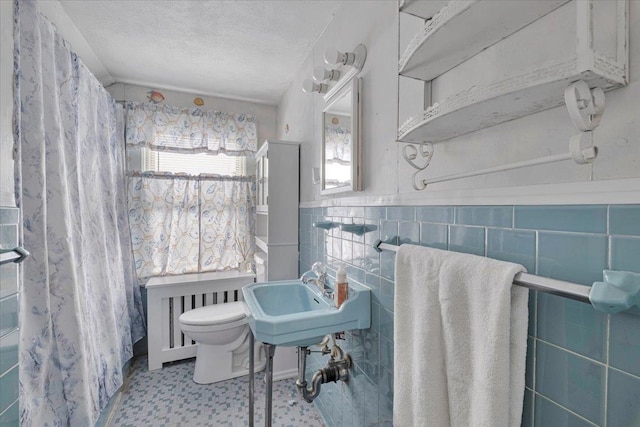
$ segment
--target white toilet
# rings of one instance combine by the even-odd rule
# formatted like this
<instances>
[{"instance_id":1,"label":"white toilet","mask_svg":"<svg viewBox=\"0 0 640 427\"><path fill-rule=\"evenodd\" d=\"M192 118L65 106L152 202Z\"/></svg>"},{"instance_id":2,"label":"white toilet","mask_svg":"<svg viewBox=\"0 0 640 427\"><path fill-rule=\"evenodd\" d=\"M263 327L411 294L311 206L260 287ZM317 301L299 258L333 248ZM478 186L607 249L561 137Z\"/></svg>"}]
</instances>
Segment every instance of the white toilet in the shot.
<instances>
[{"instance_id":1,"label":"white toilet","mask_svg":"<svg viewBox=\"0 0 640 427\"><path fill-rule=\"evenodd\" d=\"M188 337L197 342L198 346L193 380L200 384L208 384L248 374L249 348L249 327L242 301L220 304L215 304L190 310L180 315L179 320L181 331ZM264 368L266 361L262 348L262 344L256 341L254 353L255 362L254 367L256 373Z\"/></svg>"}]
</instances>

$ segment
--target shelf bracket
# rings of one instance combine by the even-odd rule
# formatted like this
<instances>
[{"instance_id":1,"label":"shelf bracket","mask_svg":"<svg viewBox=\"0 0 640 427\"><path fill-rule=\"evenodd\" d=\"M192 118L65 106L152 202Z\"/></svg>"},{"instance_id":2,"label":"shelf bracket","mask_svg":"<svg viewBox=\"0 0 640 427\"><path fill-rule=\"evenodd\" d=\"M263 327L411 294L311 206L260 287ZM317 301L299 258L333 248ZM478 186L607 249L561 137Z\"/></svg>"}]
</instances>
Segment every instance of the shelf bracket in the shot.
<instances>
[{"instance_id":1,"label":"shelf bracket","mask_svg":"<svg viewBox=\"0 0 640 427\"><path fill-rule=\"evenodd\" d=\"M312 223L313 227L319 228L325 230L329 230L340 226L340 223L329 221L320 221Z\"/></svg>"},{"instance_id":2,"label":"shelf bracket","mask_svg":"<svg viewBox=\"0 0 640 427\"><path fill-rule=\"evenodd\" d=\"M603 90L599 88L590 89L587 83L582 79L571 84L565 89L564 94L565 103L571 119L575 127L582 132L591 131L595 129L599 124L605 108L605 96Z\"/></svg>"},{"instance_id":3,"label":"shelf bracket","mask_svg":"<svg viewBox=\"0 0 640 427\"><path fill-rule=\"evenodd\" d=\"M357 236L361 236L368 232L377 230L377 226L369 224L340 224L340 231L356 234Z\"/></svg>"},{"instance_id":4,"label":"shelf bracket","mask_svg":"<svg viewBox=\"0 0 640 427\"><path fill-rule=\"evenodd\" d=\"M426 189L426 184L423 180L417 181L417 175L428 167L433 156L433 144L430 142L423 142L417 147L413 144L408 144L403 147L402 152L402 156L409 165L416 169L416 171L412 177L412 185L415 190L420 191ZM418 165L415 161L419 154L423 160L424 158L424 166ZM417 184L418 181L420 185Z\"/></svg>"}]
</instances>

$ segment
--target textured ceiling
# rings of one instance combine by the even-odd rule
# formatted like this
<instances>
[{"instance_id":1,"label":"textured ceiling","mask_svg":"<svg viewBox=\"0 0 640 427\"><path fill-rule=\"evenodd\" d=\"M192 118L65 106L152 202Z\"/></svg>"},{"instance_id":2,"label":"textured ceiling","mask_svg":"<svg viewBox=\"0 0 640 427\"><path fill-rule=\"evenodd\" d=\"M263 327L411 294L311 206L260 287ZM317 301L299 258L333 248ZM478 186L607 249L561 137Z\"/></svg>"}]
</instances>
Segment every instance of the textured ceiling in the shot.
<instances>
[{"instance_id":1,"label":"textured ceiling","mask_svg":"<svg viewBox=\"0 0 640 427\"><path fill-rule=\"evenodd\" d=\"M316 41L329 22L341 1L271 0L237 1L227 0L193 1L110 0L72 1L61 0L62 8L75 24L107 71L112 81L158 87L259 102L276 105Z\"/></svg>"}]
</instances>

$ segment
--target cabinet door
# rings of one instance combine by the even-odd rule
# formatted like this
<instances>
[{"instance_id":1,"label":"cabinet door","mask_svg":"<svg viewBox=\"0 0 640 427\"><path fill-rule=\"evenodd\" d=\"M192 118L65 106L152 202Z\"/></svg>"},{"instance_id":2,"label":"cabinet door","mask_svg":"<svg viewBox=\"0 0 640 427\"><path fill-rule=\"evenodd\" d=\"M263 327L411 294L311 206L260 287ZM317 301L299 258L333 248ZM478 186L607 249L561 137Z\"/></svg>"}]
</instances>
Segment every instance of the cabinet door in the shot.
<instances>
[{"instance_id":1,"label":"cabinet door","mask_svg":"<svg viewBox=\"0 0 640 427\"><path fill-rule=\"evenodd\" d=\"M263 164L263 204L268 206L269 188L269 163L268 153L262 158Z\"/></svg>"},{"instance_id":2,"label":"cabinet door","mask_svg":"<svg viewBox=\"0 0 640 427\"><path fill-rule=\"evenodd\" d=\"M256 203L258 207L263 207L267 204L267 200L266 193L268 192L267 188L266 177L266 156L260 156L256 162L256 172L257 186Z\"/></svg>"}]
</instances>

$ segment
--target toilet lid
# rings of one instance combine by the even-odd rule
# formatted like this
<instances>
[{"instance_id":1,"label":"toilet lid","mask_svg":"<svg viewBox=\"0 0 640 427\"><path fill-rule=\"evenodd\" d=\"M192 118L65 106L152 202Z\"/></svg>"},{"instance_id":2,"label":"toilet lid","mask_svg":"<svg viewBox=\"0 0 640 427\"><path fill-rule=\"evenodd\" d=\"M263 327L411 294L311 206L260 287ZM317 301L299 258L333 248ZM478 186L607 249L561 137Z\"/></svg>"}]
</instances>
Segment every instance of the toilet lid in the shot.
<instances>
[{"instance_id":1,"label":"toilet lid","mask_svg":"<svg viewBox=\"0 0 640 427\"><path fill-rule=\"evenodd\" d=\"M182 323L192 325L208 325L229 323L235 321L240 320L246 317L242 302L230 302L232 303L215 304L191 310L181 314L179 319Z\"/></svg>"}]
</instances>

